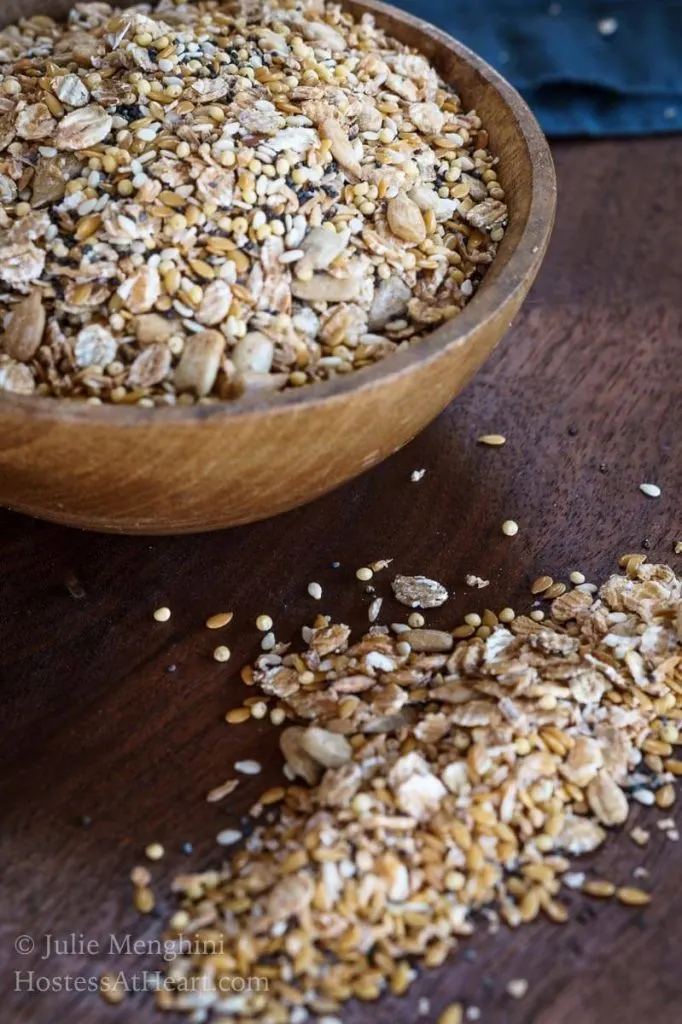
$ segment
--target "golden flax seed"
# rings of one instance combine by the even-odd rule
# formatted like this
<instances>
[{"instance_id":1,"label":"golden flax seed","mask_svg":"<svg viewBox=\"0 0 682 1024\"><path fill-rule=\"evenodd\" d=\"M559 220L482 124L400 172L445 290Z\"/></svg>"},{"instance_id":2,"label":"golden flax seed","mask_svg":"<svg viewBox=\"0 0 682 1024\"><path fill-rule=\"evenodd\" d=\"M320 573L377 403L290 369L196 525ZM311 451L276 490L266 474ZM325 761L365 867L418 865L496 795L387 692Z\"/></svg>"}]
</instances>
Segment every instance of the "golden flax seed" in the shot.
<instances>
[{"instance_id":1,"label":"golden flax seed","mask_svg":"<svg viewBox=\"0 0 682 1024\"><path fill-rule=\"evenodd\" d=\"M233 612L223 612L210 616L206 621L206 628L213 630L222 628L228 625L233 620Z\"/></svg>"}]
</instances>

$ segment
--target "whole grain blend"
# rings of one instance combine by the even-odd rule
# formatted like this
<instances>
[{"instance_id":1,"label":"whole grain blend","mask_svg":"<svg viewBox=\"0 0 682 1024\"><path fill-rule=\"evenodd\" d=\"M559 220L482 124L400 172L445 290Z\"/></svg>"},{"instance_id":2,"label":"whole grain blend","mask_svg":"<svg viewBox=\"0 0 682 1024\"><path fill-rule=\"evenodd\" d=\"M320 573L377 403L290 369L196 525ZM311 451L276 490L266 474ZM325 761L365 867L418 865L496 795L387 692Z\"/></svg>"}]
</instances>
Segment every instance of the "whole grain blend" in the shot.
<instances>
[{"instance_id":1,"label":"whole grain blend","mask_svg":"<svg viewBox=\"0 0 682 1024\"><path fill-rule=\"evenodd\" d=\"M369 14L356 19L337 6L310 0L245 5L166 0L120 11L104 3L77 3L66 24L38 15L0 32L0 389L18 393L154 406L232 399L257 388L294 388L368 366L421 337L459 312L477 288L504 234L507 211L485 128L423 57L380 31Z\"/></svg>"}]
</instances>

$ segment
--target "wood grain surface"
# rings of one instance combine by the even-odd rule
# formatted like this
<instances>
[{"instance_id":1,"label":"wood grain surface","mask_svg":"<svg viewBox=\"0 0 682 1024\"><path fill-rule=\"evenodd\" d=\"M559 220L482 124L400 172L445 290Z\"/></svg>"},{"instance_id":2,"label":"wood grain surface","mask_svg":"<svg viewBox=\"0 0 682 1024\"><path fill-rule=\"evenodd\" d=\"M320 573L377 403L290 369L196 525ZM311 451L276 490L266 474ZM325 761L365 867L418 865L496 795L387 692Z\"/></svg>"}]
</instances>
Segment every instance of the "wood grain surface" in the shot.
<instances>
[{"instance_id":1,"label":"wood grain surface","mask_svg":"<svg viewBox=\"0 0 682 1024\"><path fill-rule=\"evenodd\" d=\"M455 599L429 618L438 626L485 605L529 607L528 580L543 571L562 579L576 567L598 582L613 569L619 552L648 548L651 556L674 563L673 540L682 535L682 405L680 389L682 235L679 230L682 145L674 139L565 144L555 149L560 185L559 224L542 274L513 331L464 393L409 447L355 482L314 504L271 521L221 534L152 539L83 534L0 512L0 706L1 732L0 945L5 996L0 1016L13 1024L151 1024L158 1019L149 1000L138 995L112 1011L93 994L14 993L15 969L50 978L122 969L130 976L152 960L106 954L110 937L157 935L160 917L141 921L131 909L128 873L149 840L161 840L170 852L154 871L162 916L168 911L167 882L179 870L217 863L215 833L237 822L264 784L281 777L275 732L268 724L227 727L222 715L244 695L236 670L256 651L255 615L268 610L284 639L320 608L305 593L310 579L324 584L322 608L360 625L369 599L353 576L357 565L391 556L398 571L427 573L455 587ZM547 923L489 936L482 927L443 968L422 976L409 998L349 1008L348 1024L414 1024L419 996L431 998L430 1022L454 998L479 1007L484 1024L672 1024L681 1019L682 843L667 842L653 824L656 815L641 807L629 822L652 826L652 842L641 850L624 835L614 836L595 862L603 875L627 883L636 867L648 869L655 900L641 913L572 895L573 920L564 927ZM12 953L17 936L71 933L102 943L100 954L47 958ZM230 776L233 760L247 755L262 760L266 777L249 781L224 805L206 805L205 791ZM209 613L234 608L235 619L223 636L234 652L227 666L211 660L217 637L202 626ZM502 431L510 439L502 450L476 446L477 434ZM531 982L527 997L517 1002L504 993L507 981L520 976ZM470 571L492 580L486 591L469 592L462 581ZM163 603L174 609L169 624L155 624L151 611ZM643 480L661 485L661 498L648 500L637 488ZM503 537L499 524L510 516L521 524L516 538ZM426 468L422 482L410 483L411 471ZM77 823L84 813L93 819L89 830ZM192 856L181 853L184 842L195 844ZM387 600L386 622L397 613Z\"/></svg>"}]
</instances>

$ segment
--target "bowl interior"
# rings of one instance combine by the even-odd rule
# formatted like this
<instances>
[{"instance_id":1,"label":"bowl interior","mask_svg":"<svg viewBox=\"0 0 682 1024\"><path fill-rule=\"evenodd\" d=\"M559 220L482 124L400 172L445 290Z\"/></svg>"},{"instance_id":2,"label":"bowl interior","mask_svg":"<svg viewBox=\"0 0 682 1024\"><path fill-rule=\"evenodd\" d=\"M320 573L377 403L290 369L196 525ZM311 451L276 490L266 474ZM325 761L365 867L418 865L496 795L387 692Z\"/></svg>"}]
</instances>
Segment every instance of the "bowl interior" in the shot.
<instances>
[{"instance_id":1,"label":"bowl interior","mask_svg":"<svg viewBox=\"0 0 682 1024\"><path fill-rule=\"evenodd\" d=\"M515 90L477 55L427 22L376 0L344 0L343 5L358 17L367 12L374 13L378 24L393 36L424 54L437 69L443 79L456 89L468 109L476 108L489 134L491 151L500 158L499 174L509 209L509 225L496 257L476 294L460 314L403 352L391 355L384 361L339 378L288 391L254 396L235 403L154 409L111 405L91 406L79 402L51 401L39 396L20 396L0 393L0 401L42 418L136 424L149 419L191 420L242 415L259 410L311 402L315 403L371 386L379 379L408 372L416 364L436 358L444 347L464 345L472 331L494 318L499 307L524 287L525 280L536 272L550 238L554 215L556 189L552 158L546 141L532 113ZM63 18L72 6L71 0L5 0L0 13L0 27L22 17L39 13ZM117 7L131 6L136 0L118 0Z\"/></svg>"}]
</instances>

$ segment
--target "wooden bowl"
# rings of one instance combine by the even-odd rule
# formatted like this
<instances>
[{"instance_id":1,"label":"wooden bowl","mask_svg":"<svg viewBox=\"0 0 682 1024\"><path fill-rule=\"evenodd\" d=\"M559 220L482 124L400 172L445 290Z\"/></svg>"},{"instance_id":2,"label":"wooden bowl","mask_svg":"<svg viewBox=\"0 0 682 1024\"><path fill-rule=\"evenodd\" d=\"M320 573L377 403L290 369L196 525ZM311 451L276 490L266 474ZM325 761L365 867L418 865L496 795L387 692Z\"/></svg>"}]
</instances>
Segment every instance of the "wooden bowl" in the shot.
<instances>
[{"instance_id":1,"label":"wooden bowl","mask_svg":"<svg viewBox=\"0 0 682 1024\"><path fill-rule=\"evenodd\" d=\"M356 16L369 10L386 31L424 53L470 107L475 107L489 133L491 150L500 157L500 176L510 210L509 226L496 259L479 290L461 314L412 347L376 365L332 381L236 404L156 409L113 405L90 406L73 401L0 394L0 503L29 514L75 526L110 532L157 534L212 530L267 517L314 499L374 465L405 444L437 416L479 368L507 330L537 274L550 237L555 212L556 180L547 142L528 107L508 83L471 51L428 23L374 0L348 0L346 5ZM25 13L63 14L70 4L62 0L5 0L0 21L6 23Z\"/></svg>"}]
</instances>

